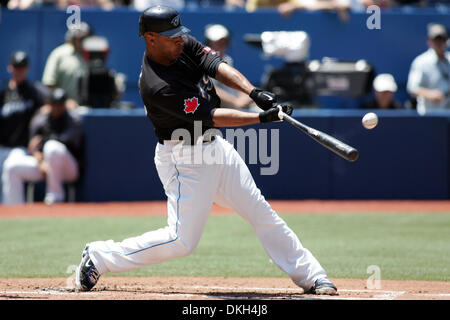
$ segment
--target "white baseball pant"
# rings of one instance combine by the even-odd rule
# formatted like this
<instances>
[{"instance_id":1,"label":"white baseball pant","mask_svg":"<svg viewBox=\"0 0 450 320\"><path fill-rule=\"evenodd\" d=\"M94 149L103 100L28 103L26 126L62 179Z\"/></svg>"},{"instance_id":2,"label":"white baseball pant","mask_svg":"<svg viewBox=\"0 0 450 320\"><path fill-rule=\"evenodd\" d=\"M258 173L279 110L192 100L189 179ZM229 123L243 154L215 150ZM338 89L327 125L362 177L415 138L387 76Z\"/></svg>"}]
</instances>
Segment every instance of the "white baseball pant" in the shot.
<instances>
[{"instance_id":1,"label":"white baseball pant","mask_svg":"<svg viewBox=\"0 0 450 320\"><path fill-rule=\"evenodd\" d=\"M48 140L43 147L43 155L44 159L48 164L49 169L46 177L38 170L39 165L38 160L21 149L14 149L10 154L4 163L2 176L3 188L3 198L4 204L11 205L25 203L24 190L24 182L36 182L46 180L46 196L51 195L57 201L63 201L65 198L65 192L63 186L63 182L73 182L78 178L79 172L78 165L75 159L64 144L55 140Z\"/></svg>"},{"instance_id":2,"label":"white baseball pant","mask_svg":"<svg viewBox=\"0 0 450 320\"><path fill-rule=\"evenodd\" d=\"M250 223L263 246L273 262L289 275L296 284L306 290L311 287L316 279L326 277L325 271L310 251L304 248L296 235L272 209L257 187L244 161L230 143L218 136L214 141L198 147L184 146L175 143L157 144L155 155L155 162L158 173L168 199L168 226L117 243L112 240L89 243L89 254L100 274L111 272L124 272L148 265L159 263L174 258L189 255L196 247L199 241L213 202L232 209ZM203 154L213 156L219 164L192 164L194 148L202 148Z\"/></svg>"}]
</instances>

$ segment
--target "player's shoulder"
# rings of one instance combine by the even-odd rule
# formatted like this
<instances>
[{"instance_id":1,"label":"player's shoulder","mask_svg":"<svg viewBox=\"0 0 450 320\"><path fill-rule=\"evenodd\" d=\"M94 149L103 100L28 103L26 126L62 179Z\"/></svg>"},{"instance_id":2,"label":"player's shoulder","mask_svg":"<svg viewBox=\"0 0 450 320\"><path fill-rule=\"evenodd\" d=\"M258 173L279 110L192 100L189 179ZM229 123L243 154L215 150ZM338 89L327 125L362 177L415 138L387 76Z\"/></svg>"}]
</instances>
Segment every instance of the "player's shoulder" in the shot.
<instances>
[{"instance_id":1,"label":"player's shoulder","mask_svg":"<svg viewBox=\"0 0 450 320\"><path fill-rule=\"evenodd\" d=\"M187 45L189 45L187 46L192 45L200 42L196 39L196 38L189 34L184 34L182 37L185 47Z\"/></svg>"},{"instance_id":2,"label":"player's shoulder","mask_svg":"<svg viewBox=\"0 0 450 320\"><path fill-rule=\"evenodd\" d=\"M414 59L412 63L414 65L418 67L422 66L425 67L436 62L436 55L433 51L433 49L428 49L428 50L420 54L416 57Z\"/></svg>"},{"instance_id":3,"label":"player's shoulder","mask_svg":"<svg viewBox=\"0 0 450 320\"><path fill-rule=\"evenodd\" d=\"M143 66L139 79L138 83L139 89L141 96L150 97L155 96L161 89L169 86L169 84L156 73L150 66L146 67Z\"/></svg>"},{"instance_id":4,"label":"player's shoulder","mask_svg":"<svg viewBox=\"0 0 450 320\"><path fill-rule=\"evenodd\" d=\"M73 53L74 51L74 46L68 43L65 43L61 45L52 50L51 55L53 58L57 58L63 56L69 55Z\"/></svg>"},{"instance_id":5,"label":"player's shoulder","mask_svg":"<svg viewBox=\"0 0 450 320\"><path fill-rule=\"evenodd\" d=\"M203 50L205 47L203 44L194 37L192 35L186 34L182 36L184 44L184 49L182 50L186 53L187 52L185 51L194 53L196 54Z\"/></svg>"},{"instance_id":6,"label":"player's shoulder","mask_svg":"<svg viewBox=\"0 0 450 320\"><path fill-rule=\"evenodd\" d=\"M32 118L30 126L33 127L43 127L49 118L49 114L50 113L46 112L37 111Z\"/></svg>"},{"instance_id":7,"label":"player's shoulder","mask_svg":"<svg viewBox=\"0 0 450 320\"><path fill-rule=\"evenodd\" d=\"M79 110L75 109L67 109L66 116L68 120L68 125L71 127L82 127L82 118L81 113L83 112Z\"/></svg>"}]
</instances>

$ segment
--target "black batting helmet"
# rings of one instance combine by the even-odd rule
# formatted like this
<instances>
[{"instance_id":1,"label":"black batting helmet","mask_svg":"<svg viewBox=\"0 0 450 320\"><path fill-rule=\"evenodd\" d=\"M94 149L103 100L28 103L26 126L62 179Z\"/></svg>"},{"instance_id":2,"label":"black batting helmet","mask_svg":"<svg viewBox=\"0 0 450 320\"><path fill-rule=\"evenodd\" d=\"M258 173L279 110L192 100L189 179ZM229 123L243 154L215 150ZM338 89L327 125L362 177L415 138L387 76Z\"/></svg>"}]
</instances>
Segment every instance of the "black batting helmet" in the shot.
<instances>
[{"instance_id":1,"label":"black batting helmet","mask_svg":"<svg viewBox=\"0 0 450 320\"><path fill-rule=\"evenodd\" d=\"M181 25L181 19L178 12L172 8L166 6L158 5L147 8L140 16L139 23L139 36L143 37L146 32L153 32L158 33L164 36L174 38L190 32L189 29Z\"/></svg>"}]
</instances>

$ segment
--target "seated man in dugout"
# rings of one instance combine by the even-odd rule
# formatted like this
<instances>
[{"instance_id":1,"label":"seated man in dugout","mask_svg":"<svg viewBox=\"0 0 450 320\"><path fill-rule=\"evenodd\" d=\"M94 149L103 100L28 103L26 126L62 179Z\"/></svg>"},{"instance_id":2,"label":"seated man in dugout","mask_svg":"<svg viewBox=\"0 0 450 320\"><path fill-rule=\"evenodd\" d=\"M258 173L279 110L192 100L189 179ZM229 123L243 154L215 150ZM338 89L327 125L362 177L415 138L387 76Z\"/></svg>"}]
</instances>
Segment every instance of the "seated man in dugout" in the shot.
<instances>
[{"instance_id":1,"label":"seated man in dugout","mask_svg":"<svg viewBox=\"0 0 450 320\"><path fill-rule=\"evenodd\" d=\"M24 182L31 182L46 181L46 188L45 203L50 205L56 202L63 202L66 198L63 183L75 182L79 177L82 164L83 142L83 133L81 123L77 115L66 109L67 97L65 91L59 87L52 91L49 101L50 109L48 113L37 114L31 121L30 136L28 147L28 153L20 149L14 150L6 160L4 166L2 177L3 185L3 198L5 204L24 204Z\"/></svg>"}]
</instances>

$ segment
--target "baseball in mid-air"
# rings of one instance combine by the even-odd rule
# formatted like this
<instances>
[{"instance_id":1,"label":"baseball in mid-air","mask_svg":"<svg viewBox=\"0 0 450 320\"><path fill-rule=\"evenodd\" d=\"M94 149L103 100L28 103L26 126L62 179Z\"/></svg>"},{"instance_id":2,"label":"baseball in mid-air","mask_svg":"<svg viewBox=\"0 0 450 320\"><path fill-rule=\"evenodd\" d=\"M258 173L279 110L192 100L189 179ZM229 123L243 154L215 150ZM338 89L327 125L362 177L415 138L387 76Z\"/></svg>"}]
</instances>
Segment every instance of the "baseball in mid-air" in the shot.
<instances>
[{"instance_id":1,"label":"baseball in mid-air","mask_svg":"<svg viewBox=\"0 0 450 320\"><path fill-rule=\"evenodd\" d=\"M367 129L372 129L376 127L378 123L378 117L375 113L371 112L368 113L363 116L362 121L363 126Z\"/></svg>"}]
</instances>

